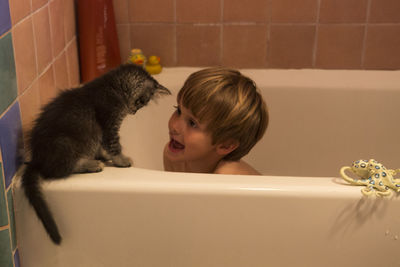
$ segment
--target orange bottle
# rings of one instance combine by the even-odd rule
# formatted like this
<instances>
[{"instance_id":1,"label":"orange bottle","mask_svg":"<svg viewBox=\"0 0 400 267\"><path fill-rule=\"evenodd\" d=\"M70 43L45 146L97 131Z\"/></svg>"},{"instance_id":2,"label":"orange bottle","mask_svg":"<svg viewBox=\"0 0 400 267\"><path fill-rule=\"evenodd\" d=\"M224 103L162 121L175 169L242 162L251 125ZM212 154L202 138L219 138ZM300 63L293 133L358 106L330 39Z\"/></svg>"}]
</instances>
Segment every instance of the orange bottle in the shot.
<instances>
[{"instance_id":1,"label":"orange bottle","mask_svg":"<svg viewBox=\"0 0 400 267\"><path fill-rule=\"evenodd\" d=\"M87 82L105 73L111 69L116 67L121 64L121 60L114 13L112 0L76 0L77 7L78 21L79 54L81 81L83 83Z\"/></svg>"}]
</instances>

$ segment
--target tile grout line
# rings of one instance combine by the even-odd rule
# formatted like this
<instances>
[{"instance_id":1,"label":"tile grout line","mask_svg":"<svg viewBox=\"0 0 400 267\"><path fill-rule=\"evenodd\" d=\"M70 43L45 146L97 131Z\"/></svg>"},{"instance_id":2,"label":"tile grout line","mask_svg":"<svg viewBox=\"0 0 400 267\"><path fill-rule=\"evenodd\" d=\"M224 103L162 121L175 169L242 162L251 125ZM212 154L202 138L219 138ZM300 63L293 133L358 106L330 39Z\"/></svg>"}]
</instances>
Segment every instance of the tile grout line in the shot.
<instances>
[{"instance_id":1,"label":"tile grout line","mask_svg":"<svg viewBox=\"0 0 400 267\"><path fill-rule=\"evenodd\" d=\"M0 35L0 39L4 38L6 35L10 33L11 35L12 29L12 25L9 29L2 34Z\"/></svg>"},{"instance_id":2,"label":"tile grout line","mask_svg":"<svg viewBox=\"0 0 400 267\"><path fill-rule=\"evenodd\" d=\"M67 73L68 83L68 87L71 87L72 81L70 70L70 64L68 55L68 51L69 47L67 44L67 34L68 34L65 30L66 26L65 25L65 6L63 6L63 18L64 36L64 48L66 48L65 53L66 63ZM75 32L74 37L76 34L76 29ZM75 18L75 13L74 15L74 20Z\"/></svg>"},{"instance_id":3,"label":"tile grout line","mask_svg":"<svg viewBox=\"0 0 400 267\"><path fill-rule=\"evenodd\" d=\"M18 102L19 96L17 96L4 111L1 115L0 113L0 119L3 118L4 115Z\"/></svg>"},{"instance_id":4,"label":"tile grout line","mask_svg":"<svg viewBox=\"0 0 400 267\"><path fill-rule=\"evenodd\" d=\"M51 2L55 2L50 0L49 0L48 5L48 9L49 23L50 33L51 49L52 56L53 60L56 56L57 55L54 55L55 52L53 40L53 29L54 25L52 23L52 18L54 15L55 14L51 14L50 5Z\"/></svg>"},{"instance_id":5,"label":"tile grout line","mask_svg":"<svg viewBox=\"0 0 400 267\"><path fill-rule=\"evenodd\" d=\"M9 231L10 229L9 224L8 224L4 226L0 226L0 231L3 231L8 229Z\"/></svg>"},{"instance_id":6,"label":"tile grout line","mask_svg":"<svg viewBox=\"0 0 400 267\"><path fill-rule=\"evenodd\" d=\"M266 41L266 50L265 61L264 63L266 68L269 68L270 66L270 46L271 30L272 12L272 0L269 0L268 2L270 9L269 7L268 14L267 28Z\"/></svg>"},{"instance_id":7,"label":"tile grout line","mask_svg":"<svg viewBox=\"0 0 400 267\"><path fill-rule=\"evenodd\" d=\"M173 26L173 33L174 37L173 43L174 43L173 47L174 51L173 50L174 56L174 65L178 65L178 53L177 42L178 44L177 35L177 4L176 0L173 0L173 21L174 19Z\"/></svg>"},{"instance_id":8,"label":"tile grout line","mask_svg":"<svg viewBox=\"0 0 400 267\"><path fill-rule=\"evenodd\" d=\"M366 21L364 27L364 33L362 46L361 51L361 62L360 67L361 69L365 69L365 59L367 38L369 25L370 16L371 10L372 0L368 0L367 4L366 17Z\"/></svg>"},{"instance_id":9,"label":"tile grout line","mask_svg":"<svg viewBox=\"0 0 400 267\"><path fill-rule=\"evenodd\" d=\"M321 0L318 0L317 3L317 12L315 28L314 41L313 47L312 62L312 68L316 68L317 52L318 44L319 28L320 12L321 4Z\"/></svg>"},{"instance_id":10,"label":"tile grout line","mask_svg":"<svg viewBox=\"0 0 400 267\"><path fill-rule=\"evenodd\" d=\"M2 161L1 165L0 172L2 172L1 178L2 177L4 178L0 181L3 185L4 193L4 197L6 205L6 209L7 217L8 221L6 225L2 226L0 226L0 231L3 231L9 229L9 234L12 234L10 233L11 231L10 224L9 213L7 197L7 191L4 174L4 164ZM0 154L2 153L1 150L1 146L0 149ZM10 235L10 239L11 241L11 237Z\"/></svg>"},{"instance_id":11,"label":"tile grout line","mask_svg":"<svg viewBox=\"0 0 400 267\"><path fill-rule=\"evenodd\" d=\"M223 25L224 15L224 0L221 0L220 3L220 19L221 25L219 26L220 28L220 44L219 59L220 65L223 65L224 61L224 48L223 50L224 44L224 29Z\"/></svg>"},{"instance_id":12,"label":"tile grout line","mask_svg":"<svg viewBox=\"0 0 400 267\"><path fill-rule=\"evenodd\" d=\"M37 40L35 28L34 24L33 13L30 14L30 15L32 23L32 31L34 47L35 60L36 68L36 78L39 74L38 57L37 45L36 38ZM25 89L24 91L26 91Z\"/></svg>"},{"instance_id":13,"label":"tile grout line","mask_svg":"<svg viewBox=\"0 0 400 267\"><path fill-rule=\"evenodd\" d=\"M127 9L128 16L127 21L129 22L128 24L128 32L129 36L128 41L129 53L132 48L131 31L131 23L129 21L130 15L130 1L126 0L125 1L126 5L127 3L127 7L128 11ZM78 63L79 61L79 50L78 52ZM121 60L122 62L122 57ZM124 60L126 60L125 58ZM117 26L117 23L116 24ZM120 52L121 54L121 51Z\"/></svg>"},{"instance_id":14,"label":"tile grout line","mask_svg":"<svg viewBox=\"0 0 400 267\"><path fill-rule=\"evenodd\" d=\"M8 202L7 191L11 191L11 195L13 193L12 190L12 186L14 181L15 173L11 179L11 182L8 189L5 189L6 207L8 219L9 238L10 242L10 248L13 255L13 248L12 250L13 245L17 248L17 244L14 244L13 243L12 233L12 229L11 227L12 223L11 220L9 203ZM14 212L14 209L11 211ZM15 232L15 229L14 230ZM14 262L14 259L13 260Z\"/></svg>"}]
</instances>

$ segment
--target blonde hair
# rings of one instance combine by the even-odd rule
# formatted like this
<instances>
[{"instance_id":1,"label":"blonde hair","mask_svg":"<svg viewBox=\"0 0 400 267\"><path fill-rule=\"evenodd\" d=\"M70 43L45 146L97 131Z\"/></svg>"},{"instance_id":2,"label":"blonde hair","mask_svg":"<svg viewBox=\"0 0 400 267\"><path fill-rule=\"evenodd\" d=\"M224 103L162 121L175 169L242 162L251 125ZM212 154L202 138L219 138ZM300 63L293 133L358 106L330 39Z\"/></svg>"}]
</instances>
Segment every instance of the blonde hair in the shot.
<instances>
[{"instance_id":1,"label":"blonde hair","mask_svg":"<svg viewBox=\"0 0 400 267\"><path fill-rule=\"evenodd\" d=\"M219 144L228 140L234 140L239 142L239 147L224 157L225 160L238 160L245 156L262 137L266 130L269 118L266 105L257 89L256 84L249 78L241 74L239 71L220 67L214 67L201 70L190 75L179 92L177 98L178 102L191 111L196 118L202 123L206 123L207 129L211 134L213 144Z\"/></svg>"}]
</instances>

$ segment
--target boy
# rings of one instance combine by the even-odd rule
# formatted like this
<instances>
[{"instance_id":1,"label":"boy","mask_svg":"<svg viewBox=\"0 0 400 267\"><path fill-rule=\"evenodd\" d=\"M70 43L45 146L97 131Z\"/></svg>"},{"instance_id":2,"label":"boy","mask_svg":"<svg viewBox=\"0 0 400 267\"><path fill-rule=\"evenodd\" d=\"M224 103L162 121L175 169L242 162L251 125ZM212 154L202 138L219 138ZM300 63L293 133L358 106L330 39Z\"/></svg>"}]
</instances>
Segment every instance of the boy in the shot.
<instances>
[{"instance_id":1,"label":"boy","mask_svg":"<svg viewBox=\"0 0 400 267\"><path fill-rule=\"evenodd\" d=\"M235 70L217 67L200 70L190 75L177 95L177 106L168 123L170 140L166 145L164 151L164 170L171 171L206 173L260 175L257 171L245 162L241 160L264 135L268 122L268 114L266 106L253 81Z\"/></svg>"}]
</instances>

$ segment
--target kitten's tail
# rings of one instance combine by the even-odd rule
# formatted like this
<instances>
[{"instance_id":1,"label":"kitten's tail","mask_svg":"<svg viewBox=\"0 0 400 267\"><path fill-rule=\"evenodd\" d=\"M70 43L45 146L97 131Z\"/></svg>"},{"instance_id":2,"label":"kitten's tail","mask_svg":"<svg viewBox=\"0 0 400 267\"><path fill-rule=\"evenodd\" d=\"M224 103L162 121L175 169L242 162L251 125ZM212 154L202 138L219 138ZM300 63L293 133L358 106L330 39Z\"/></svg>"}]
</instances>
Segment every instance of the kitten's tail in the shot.
<instances>
[{"instance_id":1,"label":"kitten's tail","mask_svg":"<svg viewBox=\"0 0 400 267\"><path fill-rule=\"evenodd\" d=\"M42 221L43 225L50 237L53 242L58 245L60 244L62 239L58 230L56 223L46 202L42 194L39 182L39 172L29 163L22 177L22 184L25 193L30 203L33 207L38 217Z\"/></svg>"}]
</instances>

